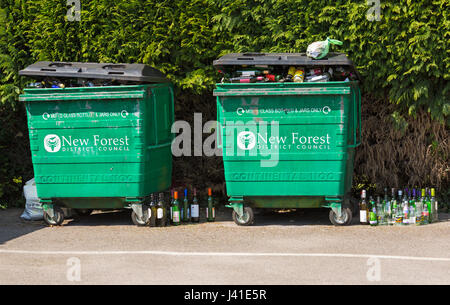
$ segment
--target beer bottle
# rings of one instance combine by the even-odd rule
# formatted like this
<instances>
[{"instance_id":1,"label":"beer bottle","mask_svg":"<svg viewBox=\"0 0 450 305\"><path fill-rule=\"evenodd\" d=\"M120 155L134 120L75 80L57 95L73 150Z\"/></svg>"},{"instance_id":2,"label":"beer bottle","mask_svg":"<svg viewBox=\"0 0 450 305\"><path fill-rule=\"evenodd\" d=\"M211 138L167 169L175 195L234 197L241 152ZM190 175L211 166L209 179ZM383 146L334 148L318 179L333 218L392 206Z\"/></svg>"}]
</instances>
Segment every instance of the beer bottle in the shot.
<instances>
[{"instance_id":1,"label":"beer bottle","mask_svg":"<svg viewBox=\"0 0 450 305\"><path fill-rule=\"evenodd\" d=\"M190 208L187 193L187 189L185 189L184 192L183 209L182 221L185 222L189 222L190 218Z\"/></svg>"},{"instance_id":2,"label":"beer bottle","mask_svg":"<svg viewBox=\"0 0 450 305\"><path fill-rule=\"evenodd\" d=\"M377 219L377 213L375 201L374 201L372 196L371 195L369 201L371 208L371 209L369 213L369 223L371 226L375 226L378 224Z\"/></svg>"},{"instance_id":3,"label":"beer bottle","mask_svg":"<svg viewBox=\"0 0 450 305\"><path fill-rule=\"evenodd\" d=\"M361 195L361 200L359 205L360 211L360 223L363 224L368 224L368 207L366 201L366 190L362 190Z\"/></svg>"},{"instance_id":4,"label":"beer bottle","mask_svg":"<svg viewBox=\"0 0 450 305\"><path fill-rule=\"evenodd\" d=\"M166 210L164 202L164 195L163 193L159 193L159 199L156 205L156 216L157 214L156 221L156 226L161 227L162 227L166 226L166 222L167 216Z\"/></svg>"},{"instance_id":5,"label":"beer bottle","mask_svg":"<svg viewBox=\"0 0 450 305\"><path fill-rule=\"evenodd\" d=\"M196 194L196 189L194 189L193 198L191 206L191 218L192 222L199 222L200 217L199 216L199 212L200 212L198 200Z\"/></svg>"},{"instance_id":6,"label":"beer bottle","mask_svg":"<svg viewBox=\"0 0 450 305\"><path fill-rule=\"evenodd\" d=\"M212 192L211 188L208 188L208 205L206 209L206 217L208 222L213 222L215 219L215 210L212 196Z\"/></svg>"},{"instance_id":7,"label":"beer bottle","mask_svg":"<svg viewBox=\"0 0 450 305\"><path fill-rule=\"evenodd\" d=\"M178 193L176 190L174 193L174 199L172 207L172 224L175 225L175 226L180 225L180 204L178 200Z\"/></svg>"}]
</instances>

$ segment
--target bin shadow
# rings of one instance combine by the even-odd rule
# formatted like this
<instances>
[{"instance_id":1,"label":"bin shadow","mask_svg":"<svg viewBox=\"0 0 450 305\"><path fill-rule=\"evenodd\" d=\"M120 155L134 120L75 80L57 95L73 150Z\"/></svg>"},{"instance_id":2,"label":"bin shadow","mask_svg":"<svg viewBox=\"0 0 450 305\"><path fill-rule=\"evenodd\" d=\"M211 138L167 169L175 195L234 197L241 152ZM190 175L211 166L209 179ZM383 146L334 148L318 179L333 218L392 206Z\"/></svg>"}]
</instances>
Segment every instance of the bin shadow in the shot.
<instances>
[{"instance_id":1,"label":"bin shadow","mask_svg":"<svg viewBox=\"0 0 450 305\"><path fill-rule=\"evenodd\" d=\"M73 217L64 222L63 226L114 226L133 225L131 218L131 210L127 209L123 209L121 210L95 210L91 215L85 216L76 215L76 213L73 213Z\"/></svg>"},{"instance_id":2,"label":"bin shadow","mask_svg":"<svg viewBox=\"0 0 450 305\"><path fill-rule=\"evenodd\" d=\"M329 209L323 208L317 208L315 209L302 209L280 210L261 209L255 211L255 217L254 226L268 226L272 225L293 226L323 225L332 225L329 219ZM353 217L351 224L358 223L358 220Z\"/></svg>"},{"instance_id":3,"label":"bin shadow","mask_svg":"<svg viewBox=\"0 0 450 305\"><path fill-rule=\"evenodd\" d=\"M287 226L321 225L332 225L329 219L329 215L330 209L326 208L302 209L292 209L280 210L266 209L260 208L262 209L254 209L254 222L253 226L270 226L274 225ZM232 216L232 209L225 208L217 211L216 222L233 221ZM353 216L351 224L358 224L359 222L358 215Z\"/></svg>"},{"instance_id":4,"label":"bin shadow","mask_svg":"<svg viewBox=\"0 0 450 305\"><path fill-rule=\"evenodd\" d=\"M0 210L0 245L3 245L9 241L42 229L46 227L44 221L26 221L20 218L20 216L23 212L23 209L14 208L10 208L5 210Z\"/></svg>"}]
</instances>

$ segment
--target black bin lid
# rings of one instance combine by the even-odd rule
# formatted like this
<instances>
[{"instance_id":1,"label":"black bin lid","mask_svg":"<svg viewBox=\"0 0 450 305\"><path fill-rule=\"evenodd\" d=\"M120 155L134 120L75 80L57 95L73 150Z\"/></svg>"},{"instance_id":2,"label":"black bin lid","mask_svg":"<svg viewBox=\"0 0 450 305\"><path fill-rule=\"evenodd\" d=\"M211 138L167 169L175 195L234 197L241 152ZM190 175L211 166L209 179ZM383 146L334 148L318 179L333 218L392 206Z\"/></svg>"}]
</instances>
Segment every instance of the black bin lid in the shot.
<instances>
[{"instance_id":1,"label":"black bin lid","mask_svg":"<svg viewBox=\"0 0 450 305\"><path fill-rule=\"evenodd\" d=\"M341 66L346 67L357 75L358 79L360 79L359 75L356 70L352 61L343 53L330 52L326 57L318 60L310 58L304 53L233 53L227 54L212 62L214 66L219 69L229 66L254 65L285 66Z\"/></svg>"},{"instance_id":2,"label":"black bin lid","mask_svg":"<svg viewBox=\"0 0 450 305\"><path fill-rule=\"evenodd\" d=\"M96 79L119 80L126 81L158 83L169 82L169 81L163 73L156 69L144 64L130 64L94 63L68 62L39 61L19 71L19 75L37 78L51 77L58 78L75 78Z\"/></svg>"}]
</instances>

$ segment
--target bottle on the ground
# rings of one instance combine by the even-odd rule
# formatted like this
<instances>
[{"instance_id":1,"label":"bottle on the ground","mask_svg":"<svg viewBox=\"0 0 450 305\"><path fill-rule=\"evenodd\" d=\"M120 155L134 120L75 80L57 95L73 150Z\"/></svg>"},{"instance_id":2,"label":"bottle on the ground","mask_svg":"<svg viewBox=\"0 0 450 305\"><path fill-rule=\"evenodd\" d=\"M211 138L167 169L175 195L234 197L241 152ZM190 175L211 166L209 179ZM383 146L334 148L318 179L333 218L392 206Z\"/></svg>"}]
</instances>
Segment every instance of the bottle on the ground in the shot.
<instances>
[{"instance_id":1,"label":"bottle on the ground","mask_svg":"<svg viewBox=\"0 0 450 305\"><path fill-rule=\"evenodd\" d=\"M156 225L156 214L157 212L155 199L153 194L151 194L150 197L150 212L149 210L150 215L149 224L151 227L155 227Z\"/></svg>"},{"instance_id":2,"label":"bottle on the ground","mask_svg":"<svg viewBox=\"0 0 450 305\"><path fill-rule=\"evenodd\" d=\"M166 226L167 211L165 207L164 199L164 195L163 193L159 193L159 199L156 205L156 226L158 227L162 227Z\"/></svg>"},{"instance_id":3,"label":"bottle on the ground","mask_svg":"<svg viewBox=\"0 0 450 305\"><path fill-rule=\"evenodd\" d=\"M187 189L185 189L184 192L184 196L182 214L182 221L185 222L189 222L190 220L190 207L188 198Z\"/></svg>"},{"instance_id":4,"label":"bottle on the ground","mask_svg":"<svg viewBox=\"0 0 450 305\"><path fill-rule=\"evenodd\" d=\"M375 226L378 224L377 219L377 211L375 201L374 201L372 196L370 196L369 202L370 206L369 219L369 223L371 226Z\"/></svg>"},{"instance_id":5,"label":"bottle on the ground","mask_svg":"<svg viewBox=\"0 0 450 305\"><path fill-rule=\"evenodd\" d=\"M199 214L200 210L198 201L196 193L196 189L194 187L193 200L192 198L191 211L191 220L192 222L196 222L198 223L200 219Z\"/></svg>"},{"instance_id":6,"label":"bottle on the ground","mask_svg":"<svg viewBox=\"0 0 450 305\"><path fill-rule=\"evenodd\" d=\"M439 221L438 212L438 201L436 200L435 193L435 189L433 188L431 188L431 197L430 202L431 208L432 222L437 222Z\"/></svg>"},{"instance_id":7,"label":"bottle on the ground","mask_svg":"<svg viewBox=\"0 0 450 305\"><path fill-rule=\"evenodd\" d=\"M215 221L215 209L212 195L212 191L211 188L208 188L208 204L206 210L206 218L208 222L212 222Z\"/></svg>"},{"instance_id":8,"label":"bottle on the ground","mask_svg":"<svg viewBox=\"0 0 450 305\"><path fill-rule=\"evenodd\" d=\"M174 193L174 200L172 208L172 224L176 226L179 225L180 225L180 204L178 200L178 193L176 190Z\"/></svg>"},{"instance_id":9,"label":"bottle on the ground","mask_svg":"<svg viewBox=\"0 0 450 305\"><path fill-rule=\"evenodd\" d=\"M360 223L363 224L368 224L368 206L366 200L366 190L362 190L361 195L361 200L359 205L360 215Z\"/></svg>"}]
</instances>

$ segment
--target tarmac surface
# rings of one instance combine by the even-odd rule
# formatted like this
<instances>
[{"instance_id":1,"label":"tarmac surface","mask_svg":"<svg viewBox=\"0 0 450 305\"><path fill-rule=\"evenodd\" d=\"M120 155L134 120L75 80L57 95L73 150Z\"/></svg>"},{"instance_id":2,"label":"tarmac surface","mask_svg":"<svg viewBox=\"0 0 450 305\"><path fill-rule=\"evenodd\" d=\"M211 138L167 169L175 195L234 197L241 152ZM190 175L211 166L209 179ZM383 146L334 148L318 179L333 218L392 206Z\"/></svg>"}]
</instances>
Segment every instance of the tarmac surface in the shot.
<instances>
[{"instance_id":1,"label":"tarmac surface","mask_svg":"<svg viewBox=\"0 0 450 305\"><path fill-rule=\"evenodd\" d=\"M384 226L373 227L360 225L355 217L351 226L337 227L330 224L327 209L298 210L284 213L267 212L255 214L255 225L248 227L237 226L231 219L231 210L224 208L219 211L216 222L183 225L160 228L134 226L131 222L130 211L95 212L89 216L65 220L64 225L59 227L47 227L42 221L28 222L19 219L22 209L0 210L0 284L189 284L193 285L218 284L270 284L450 284L450 213L440 214L440 222L423 226L388 227Z\"/></svg>"}]
</instances>

